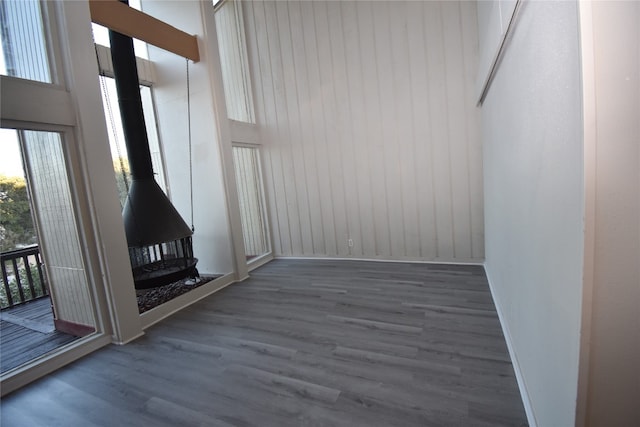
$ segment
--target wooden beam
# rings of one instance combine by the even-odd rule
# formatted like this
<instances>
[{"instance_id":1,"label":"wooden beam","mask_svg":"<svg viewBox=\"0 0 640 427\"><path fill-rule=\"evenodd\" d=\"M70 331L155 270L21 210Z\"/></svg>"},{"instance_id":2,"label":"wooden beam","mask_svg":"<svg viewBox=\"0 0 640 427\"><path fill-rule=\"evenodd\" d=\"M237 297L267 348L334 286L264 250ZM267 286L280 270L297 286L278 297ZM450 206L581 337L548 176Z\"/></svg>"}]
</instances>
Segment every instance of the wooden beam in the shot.
<instances>
[{"instance_id":1,"label":"wooden beam","mask_svg":"<svg viewBox=\"0 0 640 427\"><path fill-rule=\"evenodd\" d=\"M132 8L117 0L90 0L89 4L92 21L113 30L161 48L192 60L197 63L200 58L196 36L189 34L151 16Z\"/></svg>"}]
</instances>

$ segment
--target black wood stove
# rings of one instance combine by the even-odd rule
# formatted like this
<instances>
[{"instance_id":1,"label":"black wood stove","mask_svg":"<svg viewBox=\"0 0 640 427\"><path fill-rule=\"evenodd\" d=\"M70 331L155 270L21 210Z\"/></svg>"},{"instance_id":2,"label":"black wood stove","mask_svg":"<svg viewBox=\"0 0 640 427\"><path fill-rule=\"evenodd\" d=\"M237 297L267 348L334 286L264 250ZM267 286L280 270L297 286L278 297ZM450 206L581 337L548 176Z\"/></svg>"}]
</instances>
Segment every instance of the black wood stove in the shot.
<instances>
[{"instance_id":1,"label":"black wood stove","mask_svg":"<svg viewBox=\"0 0 640 427\"><path fill-rule=\"evenodd\" d=\"M198 273L196 268L197 260L193 255L192 242L193 231L185 222L154 179L152 164L141 100L138 76L132 38L110 30L109 32L114 73L131 175L131 183L123 211L123 217L136 289L145 289L169 284L187 277L197 277Z\"/></svg>"}]
</instances>

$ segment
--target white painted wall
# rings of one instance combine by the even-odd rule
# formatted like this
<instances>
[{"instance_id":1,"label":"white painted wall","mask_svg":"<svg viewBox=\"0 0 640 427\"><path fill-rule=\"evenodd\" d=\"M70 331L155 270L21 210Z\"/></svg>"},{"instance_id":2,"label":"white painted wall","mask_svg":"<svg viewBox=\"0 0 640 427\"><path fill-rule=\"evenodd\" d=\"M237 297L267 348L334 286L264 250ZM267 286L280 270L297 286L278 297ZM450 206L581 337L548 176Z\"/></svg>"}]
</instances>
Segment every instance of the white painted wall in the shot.
<instances>
[{"instance_id":1,"label":"white painted wall","mask_svg":"<svg viewBox=\"0 0 640 427\"><path fill-rule=\"evenodd\" d=\"M276 255L319 256L448 261L483 261L482 166L477 114L474 97L477 62L477 23L475 2L266 2L243 2L256 118L263 146L265 178Z\"/></svg>"},{"instance_id":2,"label":"white painted wall","mask_svg":"<svg viewBox=\"0 0 640 427\"><path fill-rule=\"evenodd\" d=\"M477 2L479 50L478 73L476 83L476 95L479 100L487 88L486 87L490 80L490 76L494 69L494 65L505 40L506 35L518 2L517 0L485 0Z\"/></svg>"},{"instance_id":3,"label":"white painted wall","mask_svg":"<svg viewBox=\"0 0 640 427\"><path fill-rule=\"evenodd\" d=\"M585 301L583 321L583 365L581 371L581 391L584 406L579 413L587 426L607 426L640 425L640 296L640 120L640 3L633 1L620 2L595 2L581 5L583 44L584 69L585 147L590 160L585 167L588 201L586 238L587 242Z\"/></svg>"},{"instance_id":4,"label":"white painted wall","mask_svg":"<svg viewBox=\"0 0 640 427\"><path fill-rule=\"evenodd\" d=\"M531 422L541 426L570 426L575 424L582 286L584 201L580 51L577 2L526 2L520 11L512 37L482 108L484 161L485 227L486 268L493 294L512 352L514 366L520 376L520 385Z\"/></svg>"},{"instance_id":5,"label":"white painted wall","mask_svg":"<svg viewBox=\"0 0 640 427\"><path fill-rule=\"evenodd\" d=\"M230 273L234 271L233 253L222 165L219 130L215 117L213 92L209 72L213 60L208 54L207 45L216 43L215 38L206 38L200 1L166 1L160 2L142 1L143 11L182 30L199 37L201 61L190 66L193 178L194 218L195 232L193 238L195 256L199 259L198 268L201 273ZM172 201L188 224L191 218L189 172L189 156L187 114L186 63L185 58L149 45L149 58L155 63L157 80L154 89L159 130L165 155L169 190Z\"/></svg>"}]
</instances>

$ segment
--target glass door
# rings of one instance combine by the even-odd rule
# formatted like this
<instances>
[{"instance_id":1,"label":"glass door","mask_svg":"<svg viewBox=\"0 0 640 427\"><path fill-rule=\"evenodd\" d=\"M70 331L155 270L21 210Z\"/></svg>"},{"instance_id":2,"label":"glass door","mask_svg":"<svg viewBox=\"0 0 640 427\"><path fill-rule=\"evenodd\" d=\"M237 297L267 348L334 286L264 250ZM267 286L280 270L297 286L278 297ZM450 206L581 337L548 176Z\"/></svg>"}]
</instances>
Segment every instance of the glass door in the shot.
<instances>
[{"instance_id":1,"label":"glass door","mask_svg":"<svg viewBox=\"0 0 640 427\"><path fill-rule=\"evenodd\" d=\"M3 354L0 370L2 374L96 331L95 313L89 288L85 256L81 247L78 223L69 178L69 168L62 135L58 132L2 129L0 136L0 182L2 186L0 190L0 246L2 250L0 298L1 312L0 336Z\"/></svg>"},{"instance_id":2,"label":"glass door","mask_svg":"<svg viewBox=\"0 0 640 427\"><path fill-rule=\"evenodd\" d=\"M241 217L246 260L249 264L270 252L271 248L266 218L265 203L259 154L259 150L256 146L233 144L233 155Z\"/></svg>"}]
</instances>

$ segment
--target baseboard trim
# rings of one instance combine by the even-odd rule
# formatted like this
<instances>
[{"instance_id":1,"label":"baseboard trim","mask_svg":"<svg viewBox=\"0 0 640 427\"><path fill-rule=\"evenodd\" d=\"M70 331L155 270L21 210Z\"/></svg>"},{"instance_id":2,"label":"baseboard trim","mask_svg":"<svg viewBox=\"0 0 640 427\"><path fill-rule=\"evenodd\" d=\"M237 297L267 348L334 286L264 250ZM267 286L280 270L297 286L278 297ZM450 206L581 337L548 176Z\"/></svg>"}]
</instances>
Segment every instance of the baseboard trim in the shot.
<instances>
[{"instance_id":1,"label":"baseboard trim","mask_svg":"<svg viewBox=\"0 0 640 427\"><path fill-rule=\"evenodd\" d=\"M450 261L428 260L405 259L375 258L338 257L316 256L288 256L278 255L273 257L276 259L307 260L349 261L366 261L386 263L404 263L427 264L431 264L435 265L439 264L446 265L461 265L480 266L484 266L484 263L480 261Z\"/></svg>"},{"instance_id":2,"label":"baseboard trim","mask_svg":"<svg viewBox=\"0 0 640 427\"><path fill-rule=\"evenodd\" d=\"M253 270L262 266L274 259L274 256L270 253L269 253L262 256L256 258L249 261L247 265L248 269L249 272L254 271Z\"/></svg>"},{"instance_id":3,"label":"baseboard trim","mask_svg":"<svg viewBox=\"0 0 640 427\"><path fill-rule=\"evenodd\" d=\"M517 356L514 349L510 332L507 323L505 322L500 303L496 296L492 283L488 269L485 262L484 268L491 294L499 319L510 357L515 374L518 386L527 418L530 427L536 427L538 426L529 394L520 366Z\"/></svg>"},{"instance_id":4,"label":"baseboard trim","mask_svg":"<svg viewBox=\"0 0 640 427\"><path fill-rule=\"evenodd\" d=\"M230 273L217 278L211 281L152 309L140 315L141 327L144 330L164 319L208 296L230 285L240 281L235 279L235 273Z\"/></svg>"},{"instance_id":5,"label":"baseboard trim","mask_svg":"<svg viewBox=\"0 0 640 427\"><path fill-rule=\"evenodd\" d=\"M84 337L91 334L95 332L95 328L91 326L72 322L60 319L54 319L54 325L56 330L71 335L79 337Z\"/></svg>"},{"instance_id":6,"label":"baseboard trim","mask_svg":"<svg viewBox=\"0 0 640 427\"><path fill-rule=\"evenodd\" d=\"M140 332L140 333L128 338L127 340L121 341L116 340L115 336L112 336L112 341L111 343L115 345L125 345L136 340L137 339L143 336L144 336L144 331Z\"/></svg>"}]
</instances>

